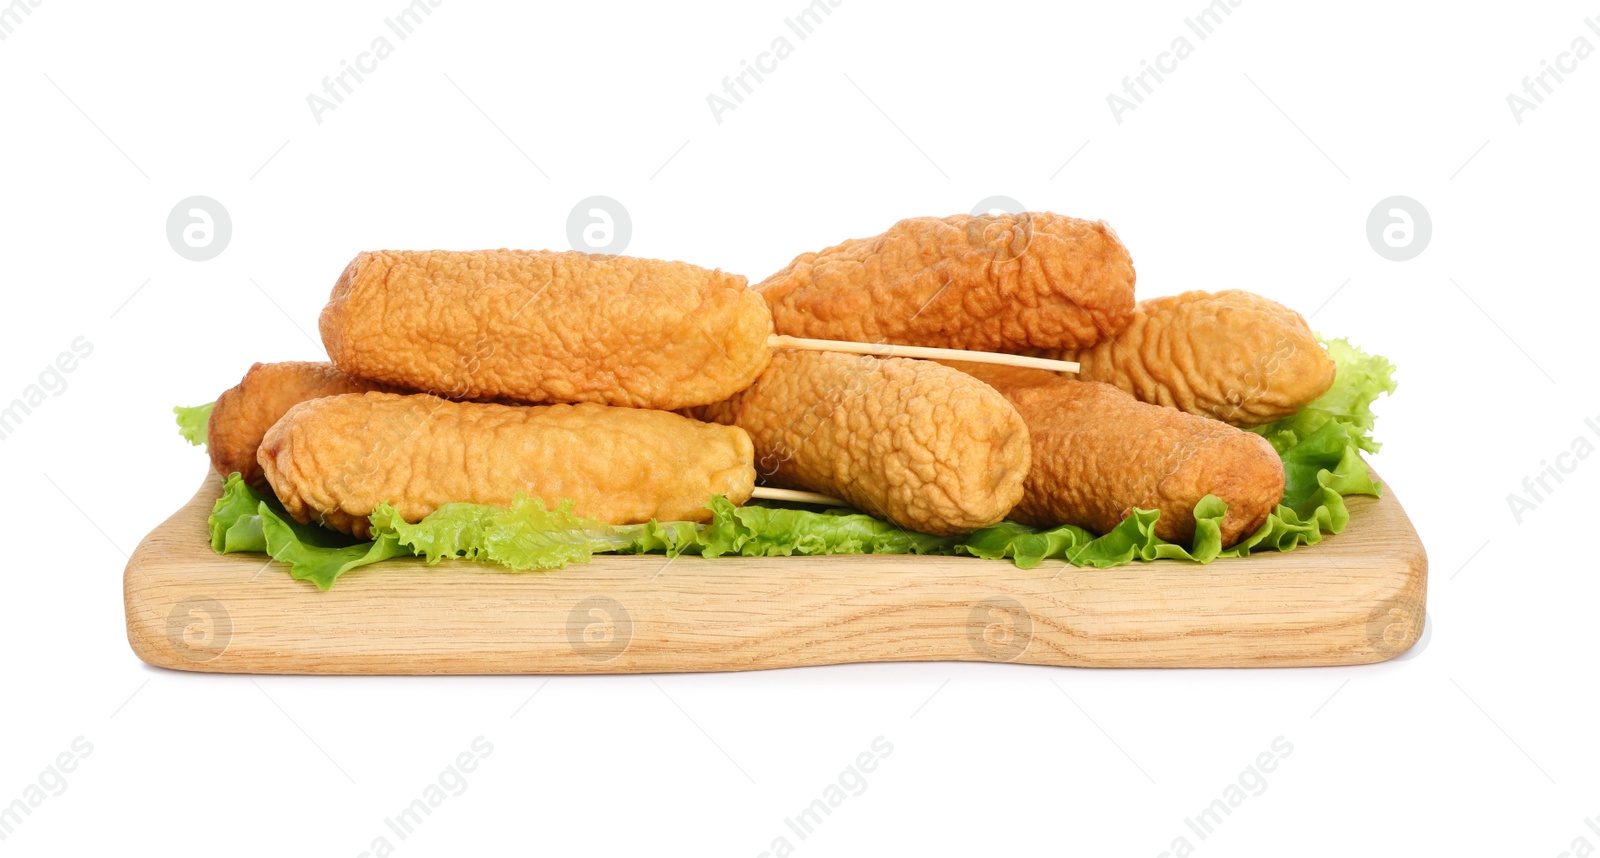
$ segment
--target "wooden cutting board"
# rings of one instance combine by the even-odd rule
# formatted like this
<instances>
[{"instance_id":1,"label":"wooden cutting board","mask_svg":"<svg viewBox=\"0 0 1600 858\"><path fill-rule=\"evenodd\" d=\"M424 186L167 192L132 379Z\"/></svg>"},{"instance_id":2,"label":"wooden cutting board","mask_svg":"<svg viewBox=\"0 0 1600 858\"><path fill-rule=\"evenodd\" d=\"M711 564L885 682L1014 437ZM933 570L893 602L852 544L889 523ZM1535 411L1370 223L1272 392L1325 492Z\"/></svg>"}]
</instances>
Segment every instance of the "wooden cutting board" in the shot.
<instances>
[{"instance_id":1,"label":"wooden cutting board","mask_svg":"<svg viewBox=\"0 0 1600 858\"><path fill-rule=\"evenodd\" d=\"M237 673L380 674L622 673L741 670L870 661L993 661L1091 667L1261 667L1363 664L1392 659L1415 644L1424 623L1427 563L1424 549L1389 485L1381 499L1349 498L1350 527L1314 546L1201 565L1166 561L1099 570L1048 561L1031 570L975 558L888 556L733 558L598 556L589 564L546 573L508 573L470 562L392 560L351 571L325 593L288 575L286 566L252 554L217 555L210 549L205 521L222 486L211 472L192 500L144 539L126 566L124 586L128 636L136 655L152 665L182 670Z\"/></svg>"}]
</instances>

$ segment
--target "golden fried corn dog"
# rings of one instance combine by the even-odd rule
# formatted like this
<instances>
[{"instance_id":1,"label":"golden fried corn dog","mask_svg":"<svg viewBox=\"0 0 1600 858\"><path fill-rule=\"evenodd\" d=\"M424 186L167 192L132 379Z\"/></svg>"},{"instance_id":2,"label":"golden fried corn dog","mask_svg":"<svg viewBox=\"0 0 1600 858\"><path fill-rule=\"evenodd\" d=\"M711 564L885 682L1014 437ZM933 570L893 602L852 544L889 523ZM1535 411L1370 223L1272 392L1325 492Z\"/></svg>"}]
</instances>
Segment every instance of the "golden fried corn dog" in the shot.
<instances>
[{"instance_id":1,"label":"golden fried corn dog","mask_svg":"<svg viewBox=\"0 0 1600 858\"><path fill-rule=\"evenodd\" d=\"M524 406L449 401L432 396L367 393L317 399L295 406L268 432L259 452L259 462L282 505L299 522L314 521L363 538L370 535L369 515L379 503L390 503L407 522L416 522L446 502L467 502L506 507L521 493L540 498L552 510L563 500L573 500L575 514L614 524L642 523L651 519L705 521L712 516L706 505L716 493L739 505L750 497L755 477L751 440L742 429L701 423L670 412L609 407L596 404Z\"/></svg>"},{"instance_id":2,"label":"golden fried corn dog","mask_svg":"<svg viewBox=\"0 0 1600 858\"><path fill-rule=\"evenodd\" d=\"M332 360L351 375L455 399L507 399L528 402L587 402L669 410L718 401L749 385L769 360L770 315L742 277L678 262L566 252L491 250L474 252L384 251L360 254L341 275L319 320L323 341Z\"/></svg>"},{"instance_id":3,"label":"golden fried corn dog","mask_svg":"<svg viewBox=\"0 0 1600 858\"><path fill-rule=\"evenodd\" d=\"M1207 494L1214 494L1229 505L1220 529L1224 547L1257 530L1284 496L1285 476L1280 459L1266 439L1211 419L1141 402L1108 384L1077 381L1045 371L963 363L959 365L1004 394L1024 417L1032 442L1032 466L1020 501L1009 517L1041 528L1073 523L1099 534L1111 530L1136 507L1161 512L1154 532L1163 539L1188 544L1195 532L1194 505Z\"/></svg>"},{"instance_id":4,"label":"golden fried corn dog","mask_svg":"<svg viewBox=\"0 0 1600 858\"><path fill-rule=\"evenodd\" d=\"M1038 349L1082 348L1120 333L1133 315L1135 272L1127 250L1107 225L1048 213L905 219L880 236L848 241L817 253L806 253L756 286L771 307L776 332L792 336L1020 353Z\"/></svg>"},{"instance_id":5,"label":"golden fried corn dog","mask_svg":"<svg viewBox=\"0 0 1600 858\"><path fill-rule=\"evenodd\" d=\"M1080 362L1080 380L1107 382L1146 402L1173 407L1240 426L1256 426L1289 416L1327 391L1334 379L1336 367L1301 316L1287 307L1246 291L1230 290L1216 293L1197 291L1141 301L1129 326L1112 339L1091 348L1060 353L1059 358Z\"/></svg>"},{"instance_id":6,"label":"golden fried corn dog","mask_svg":"<svg viewBox=\"0 0 1600 858\"><path fill-rule=\"evenodd\" d=\"M306 400L333 395L386 389L381 385L354 378L327 362L292 362L258 363L252 365L239 384L222 393L214 403L207 427L207 447L213 466L224 477L237 470L247 484L259 489L267 489L267 483L257 460L257 452L266 431L294 405Z\"/></svg>"},{"instance_id":7,"label":"golden fried corn dog","mask_svg":"<svg viewBox=\"0 0 1600 858\"><path fill-rule=\"evenodd\" d=\"M821 492L844 499L858 509L912 530L939 535L963 533L1001 521L1020 497L1029 462L1028 431L1014 408L987 386L955 370L928 361L781 350L754 386L724 402L691 411L696 417L747 429L756 447L758 468L769 485Z\"/></svg>"}]
</instances>

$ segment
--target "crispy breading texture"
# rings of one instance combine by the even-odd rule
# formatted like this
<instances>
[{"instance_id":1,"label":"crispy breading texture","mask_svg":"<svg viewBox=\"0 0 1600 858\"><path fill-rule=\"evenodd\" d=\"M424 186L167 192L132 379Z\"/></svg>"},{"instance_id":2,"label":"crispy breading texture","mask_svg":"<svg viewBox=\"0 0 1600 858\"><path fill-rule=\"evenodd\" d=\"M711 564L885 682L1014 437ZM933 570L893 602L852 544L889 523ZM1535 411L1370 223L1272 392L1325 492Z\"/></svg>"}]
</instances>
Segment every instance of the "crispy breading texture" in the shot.
<instances>
[{"instance_id":1,"label":"crispy breading texture","mask_svg":"<svg viewBox=\"0 0 1600 858\"><path fill-rule=\"evenodd\" d=\"M455 399L506 399L527 402L585 402L669 410L719 401L748 386L767 364L772 321L763 303L742 277L683 263L615 256L502 249L472 252L430 251L384 251L359 254L339 278L319 321L324 344L333 361L352 375Z\"/></svg>"},{"instance_id":2,"label":"crispy breading texture","mask_svg":"<svg viewBox=\"0 0 1600 858\"><path fill-rule=\"evenodd\" d=\"M1135 272L1128 252L1107 224L1046 213L903 219L882 235L848 241L817 253L806 253L756 287L770 305L777 333L793 336L1008 352L1087 347L1115 335L1127 325L1133 313Z\"/></svg>"},{"instance_id":3,"label":"crispy breading texture","mask_svg":"<svg viewBox=\"0 0 1600 858\"><path fill-rule=\"evenodd\" d=\"M669 412L611 407L596 404L521 406L451 401L428 395L370 393L316 399L294 407L268 432L259 452L259 462L284 508L300 523L314 521L363 538L370 535L369 515L379 503L390 502L407 522L417 522L444 503L465 502L508 507L519 493L542 499L552 509L563 500L574 501L574 513L612 524L642 523L652 519L706 521L712 516L706 505L716 493L739 505L748 500L755 481L750 437L741 429L702 423Z\"/></svg>"},{"instance_id":4,"label":"crispy breading texture","mask_svg":"<svg viewBox=\"0 0 1600 858\"><path fill-rule=\"evenodd\" d=\"M294 405L306 400L333 395L386 389L381 385L352 377L328 362L295 362L253 363L238 385L223 392L215 401L207 427L207 447L214 469L224 477L237 470L248 485L265 490L268 486L257 460L257 451L267 430Z\"/></svg>"},{"instance_id":5,"label":"crispy breading texture","mask_svg":"<svg viewBox=\"0 0 1600 858\"><path fill-rule=\"evenodd\" d=\"M1079 381L1044 371L963 363L957 365L992 385L1013 403L1026 422L1032 441L1032 465L1021 500L1009 517L1040 528L1072 523L1100 534L1112 529L1136 507L1161 512L1154 532L1163 539L1188 544L1195 532L1194 505L1207 494L1215 494L1229 506L1220 528L1224 547L1257 530L1282 499L1286 480L1280 459L1266 439L1214 420L1139 401L1108 384Z\"/></svg>"},{"instance_id":6,"label":"crispy breading texture","mask_svg":"<svg viewBox=\"0 0 1600 858\"><path fill-rule=\"evenodd\" d=\"M1173 407L1242 427L1254 426L1287 417L1329 390L1337 368L1300 314L1276 302L1245 291L1229 290L1216 293L1197 291L1141 301L1128 328L1113 339L1085 350L1061 352L1060 358L1080 362L1080 380L1107 382L1146 402Z\"/></svg>"},{"instance_id":7,"label":"crispy breading texture","mask_svg":"<svg viewBox=\"0 0 1600 858\"><path fill-rule=\"evenodd\" d=\"M755 385L725 402L691 411L697 417L746 429L757 450L757 467L769 485L822 492L844 499L857 508L911 530L940 535L963 533L1001 521L1021 496L1030 456L1027 430L1016 410L990 388L955 370L928 361L780 350Z\"/></svg>"}]
</instances>

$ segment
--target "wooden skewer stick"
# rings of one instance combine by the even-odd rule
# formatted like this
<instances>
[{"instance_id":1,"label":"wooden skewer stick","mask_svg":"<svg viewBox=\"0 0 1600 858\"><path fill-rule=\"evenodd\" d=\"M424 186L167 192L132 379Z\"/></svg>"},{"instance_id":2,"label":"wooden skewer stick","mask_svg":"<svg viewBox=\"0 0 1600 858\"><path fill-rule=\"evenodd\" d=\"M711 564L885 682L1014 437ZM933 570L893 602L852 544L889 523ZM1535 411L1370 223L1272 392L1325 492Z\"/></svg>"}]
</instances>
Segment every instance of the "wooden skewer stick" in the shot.
<instances>
[{"instance_id":1,"label":"wooden skewer stick","mask_svg":"<svg viewBox=\"0 0 1600 858\"><path fill-rule=\"evenodd\" d=\"M845 507L851 506L846 501L822 494L804 491L758 486L752 491L752 498L791 502L809 503L828 506Z\"/></svg>"},{"instance_id":2,"label":"wooden skewer stick","mask_svg":"<svg viewBox=\"0 0 1600 858\"><path fill-rule=\"evenodd\" d=\"M768 348L836 352L881 356L961 361L1014 366L1060 372L1078 373L1080 364L1074 362L1007 354L952 349L891 344L878 344L803 338L781 335L770 335L767 341Z\"/></svg>"}]
</instances>

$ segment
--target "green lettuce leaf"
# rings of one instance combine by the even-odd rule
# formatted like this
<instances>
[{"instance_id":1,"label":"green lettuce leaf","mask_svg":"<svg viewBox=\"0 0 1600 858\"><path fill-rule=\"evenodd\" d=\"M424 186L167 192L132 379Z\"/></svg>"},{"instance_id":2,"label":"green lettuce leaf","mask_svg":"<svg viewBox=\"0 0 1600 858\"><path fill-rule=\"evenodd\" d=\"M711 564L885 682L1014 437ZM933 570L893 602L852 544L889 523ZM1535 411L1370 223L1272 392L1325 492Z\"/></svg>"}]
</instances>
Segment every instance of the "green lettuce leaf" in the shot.
<instances>
[{"instance_id":1,"label":"green lettuce leaf","mask_svg":"<svg viewBox=\"0 0 1600 858\"><path fill-rule=\"evenodd\" d=\"M541 499L519 496L509 509L465 503L445 504L416 524L405 522L391 505L381 503L370 516L375 537L392 536L402 546L433 564L444 558L474 560L496 563L516 571L555 569L588 562L593 553L623 551L634 544L625 528L616 527L572 514L570 501L564 502L555 510L546 510Z\"/></svg>"},{"instance_id":2,"label":"green lettuce leaf","mask_svg":"<svg viewBox=\"0 0 1600 858\"><path fill-rule=\"evenodd\" d=\"M684 542L679 549L709 557L725 555L770 556L848 554L920 554L947 553L957 540L908 531L868 515L841 511L821 512L765 505L735 506L724 496L717 496L708 505L714 514L712 523L697 531L693 541Z\"/></svg>"},{"instance_id":3,"label":"green lettuce leaf","mask_svg":"<svg viewBox=\"0 0 1600 858\"><path fill-rule=\"evenodd\" d=\"M1337 367L1335 382L1325 394L1289 417L1250 430L1267 438L1281 455L1330 423L1342 424L1358 449L1376 453L1382 446L1370 438L1377 418L1370 407L1381 393L1393 394L1398 384L1393 378L1394 364L1381 356L1367 354L1344 339L1325 340L1319 337Z\"/></svg>"},{"instance_id":4,"label":"green lettuce leaf","mask_svg":"<svg viewBox=\"0 0 1600 858\"><path fill-rule=\"evenodd\" d=\"M177 406L173 408L180 435L193 446L206 446L208 421L215 402L193 407Z\"/></svg>"},{"instance_id":5,"label":"green lettuce leaf","mask_svg":"<svg viewBox=\"0 0 1600 858\"><path fill-rule=\"evenodd\" d=\"M1102 536L1072 525L1039 530L1009 520L959 537L939 537L908 531L868 515L845 510L815 511L761 503L735 507L724 495L712 498L710 524L675 521L616 527L576 515L567 502L550 511L539 499L518 497L509 509L464 503L446 504L416 523L405 522L391 505L380 505L370 517L374 539L362 542L320 527L295 523L272 496L254 492L235 473L229 477L208 521L213 549L219 553L262 552L290 565L291 575L326 590L346 571L393 557L417 556L433 564L445 559L492 563L511 570L548 570L588 562L595 553L694 555L706 557L853 554L962 555L1011 562L1026 569L1051 559L1083 567L1106 568L1136 561L1177 560L1203 564L1263 551L1287 551L1341 532L1350 521L1345 496L1380 494L1360 453L1379 449L1372 439L1374 399L1395 389L1392 364L1337 339L1325 343L1338 368L1338 379L1325 395L1290 418L1254 430L1268 438L1283 460L1287 485L1282 502L1257 531L1223 550L1220 525L1228 506L1210 494L1195 505L1196 534L1188 547L1155 536L1159 511L1137 510ZM204 419L189 416L210 406L178 410L180 426L196 419L203 439Z\"/></svg>"},{"instance_id":6,"label":"green lettuce leaf","mask_svg":"<svg viewBox=\"0 0 1600 858\"><path fill-rule=\"evenodd\" d=\"M339 576L350 569L411 553L401 547L393 534L383 534L371 541L361 541L316 525L303 525L293 521L273 497L261 495L244 483L237 471L229 476L208 520L214 550L220 554L240 552L267 553L272 559L290 564L290 575L297 580L308 580L326 591Z\"/></svg>"}]
</instances>

